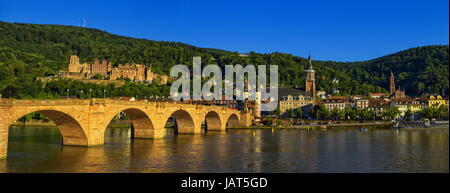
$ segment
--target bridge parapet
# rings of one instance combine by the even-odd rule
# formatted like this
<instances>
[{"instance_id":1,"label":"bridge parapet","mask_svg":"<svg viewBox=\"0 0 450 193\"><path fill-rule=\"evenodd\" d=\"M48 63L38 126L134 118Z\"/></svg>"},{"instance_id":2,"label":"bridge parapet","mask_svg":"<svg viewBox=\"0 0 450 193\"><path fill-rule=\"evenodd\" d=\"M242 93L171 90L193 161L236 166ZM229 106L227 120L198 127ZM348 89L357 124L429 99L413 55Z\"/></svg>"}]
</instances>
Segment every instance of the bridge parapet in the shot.
<instances>
[{"instance_id":1,"label":"bridge parapet","mask_svg":"<svg viewBox=\"0 0 450 193\"><path fill-rule=\"evenodd\" d=\"M57 100L51 99L24 99L26 100L18 99L0 99L0 106L56 106L79 105L117 105L144 106L167 107L181 107L185 108L206 109L218 109L234 111L240 112L238 110L224 106L217 106L211 105L211 106L195 104L189 104L169 102L157 102L137 101L117 100L111 99L95 98L90 99L61 99Z\"/></svg>"},{"instance_id":2,"label":"bridge parapet","mask_svg":"<svg viewBox=\"0 0 450 193\"><path fill-rule=\"evenodd\" d=\"M11 99L13 100L7 99L1 99L0 101L0 105L9 106L54 106L75 105L89 105L91 100L87 99L82 100L78 99L67 99L61 100L41 99L33 99L21 100Z\"/></svg>"}]
</instances>

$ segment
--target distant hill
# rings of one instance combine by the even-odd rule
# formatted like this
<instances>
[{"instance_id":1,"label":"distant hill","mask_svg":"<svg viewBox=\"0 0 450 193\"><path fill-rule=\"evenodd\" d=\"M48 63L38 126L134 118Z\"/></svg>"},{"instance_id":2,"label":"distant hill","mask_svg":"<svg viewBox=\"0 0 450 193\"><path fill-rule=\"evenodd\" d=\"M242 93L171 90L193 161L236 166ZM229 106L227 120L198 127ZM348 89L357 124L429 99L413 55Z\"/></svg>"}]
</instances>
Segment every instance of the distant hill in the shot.
<instances>
[{"instance_id":1,"label":"distant hill","mask_svg":"<svg viewBox=\"0 0 450 193\"><path fill-rule=\"evenodd\" d=\"M193 56L201 56L203 63L224 65L231 64L279 64L280 85L287 87L304 87L306 59L283 53L260 54L251 52L243 56L236 52L231 52L224 50L197 47L182 43L172 42L156 41L119 36L95 29L68 26L9 23L0 21L0 91L8 86L12 86L24 89L34 84L34 77L54 75L57 71L66 68L69 55L75 54L79 55L82 61L90 62L95 58L104 58L111 59L114 64L133 62L152 65L155 72L167 74L172 66L178 64L184 64L191 65ZM397 79L397 85L406 90L408 95L417 96L424 93L441 93L443 89L447 95L449 87L448 63L448 45L413 48L372 60L357 62L313 61L318 77L318 89L331 92L334 87L339 90L341 95L356 94L366 94L370 92L385 92L388 86L388 75L392 69ZM30 97L34 94L27 92Z\"/></svg>"},{"instance_id":2,"label":"distant hill","mask_svg":"<svg viewBox=\"0 0 450 193\"><path fill-rule=\"evenodd\" d=\"M418 96L425 93L432 94L440 94L444 91L447 96L449 87L449 49L448 45L441 45L439 46L428 46L413 48L378 58L373 60L351 63L327 62L319 62L321 66L325 67L331 71L335 71L337 77L341 76L347 84L349 78L354 81L372 85L378 85L387 89L389 85L389 77L391 70L394 74L396 79L396 86L406 90L407 95ZM342 72L346 75L338 75Z\"/></svg>"}]
</instances>

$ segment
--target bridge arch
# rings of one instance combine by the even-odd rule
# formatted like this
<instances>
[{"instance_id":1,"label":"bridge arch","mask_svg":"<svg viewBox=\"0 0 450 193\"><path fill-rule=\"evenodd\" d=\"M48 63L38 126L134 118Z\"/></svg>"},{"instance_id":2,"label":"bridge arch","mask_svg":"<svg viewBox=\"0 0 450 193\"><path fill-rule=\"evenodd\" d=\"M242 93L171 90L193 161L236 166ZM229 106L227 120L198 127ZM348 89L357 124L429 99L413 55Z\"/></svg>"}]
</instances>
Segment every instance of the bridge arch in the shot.
<instances>
[{"instance_id":1,"label":"bridge arch","mask_svg":"<svg viewBox=\"0 0 450 193\"><path fill-rule=\"evenodd\" d=\"M230 115L227 119L226 125L227 129L229 127L236 127L240 125L239 122L240 124L240 120L238 116L234 113Z\"/></svg>"},{"instance_id":2,"label":"bridge arch","mask_svg":"<svg viewBox=\"0 0 450 193\"><path fill-rule=\"evenodd\" d=\"M219 115L216 111L209 111L205 116L204 121L205 119L205 130L208 131L220 131L225 129L225 127L223 125Z\"/></svg>"},{"instance_id":3,"label":"bridge arch","mask_svg":"<svg viewBox=\"0 0 450 193\"><path fill-rule=\"evenodd\" d=\"M110 121L106 124L108 125L111 123L115 116L122 112L126 114L130 121L132 125L132 137L137 138L153 138L154 134L154 130L155 128L153 122L148 114L142 110L141 110L137 108L127 108L119 111L117 111L107 120ZM105 132L106 130L108 126L106 126L105 128Z\"/></svg>"},{"instance_id":4,"label":"bridge arch","mask_svg":"<svg viewBox=\"0 0 450 193\"><path fill-rule=\"evenodd\" d=\"M175 132L178 133L195 133L195 123L193 118L190 113L184 110L180 109L172 113L166 120L166 123L170 117L171 117L175 118L176 128Z\"/></svg>"},{"instance_id":5,"label":"bridge arch","mask_svg":"<svg viewBox=\"0 0 450 193\"><path fill-rule=\"evenodd\" d=\"M16 121L22 117L34 112L40 113L47 117L54 122L56 126L59 130L62 136L63 140L63 145L84 146L88 146L88 138L84 128L75 118L68 113L57 110L52 110L47 109L43 110L32 110L23 112L11 117L11 121L8 125L8 129L12 124L12 123Z\"/></svg>"}]
</instances>

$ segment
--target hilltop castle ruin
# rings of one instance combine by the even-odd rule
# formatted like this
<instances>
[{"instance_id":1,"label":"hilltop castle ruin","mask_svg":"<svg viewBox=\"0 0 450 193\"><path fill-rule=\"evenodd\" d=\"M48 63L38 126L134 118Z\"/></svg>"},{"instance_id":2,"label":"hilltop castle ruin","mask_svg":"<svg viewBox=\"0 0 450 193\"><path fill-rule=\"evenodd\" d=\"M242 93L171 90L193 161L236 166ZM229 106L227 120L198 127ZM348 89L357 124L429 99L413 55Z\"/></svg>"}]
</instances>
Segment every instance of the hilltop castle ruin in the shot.
<instances>
[{"instance_id":1,"label":"hilltop castle ruin","mask_svg":"<svg viewBox=\"0 0 450 193\"><path fill-rule=\"evenodd\" d=\"M75 55L71 55L69 61L69 63L67 71L60 72L58 76L66 78L75 79L91 79L98 74L102 75L102 79L113 80L128 79L134 82L149 83L167 84L169 77L165 75L161 75L153 73L152 70L151 65L145 65L132 63L130 64L120 64L117 66L113 66L111 62L105 59L100 60L96 59L90 64L86 63L80 63L79 57Z\"/></svg>"}]
</instances>

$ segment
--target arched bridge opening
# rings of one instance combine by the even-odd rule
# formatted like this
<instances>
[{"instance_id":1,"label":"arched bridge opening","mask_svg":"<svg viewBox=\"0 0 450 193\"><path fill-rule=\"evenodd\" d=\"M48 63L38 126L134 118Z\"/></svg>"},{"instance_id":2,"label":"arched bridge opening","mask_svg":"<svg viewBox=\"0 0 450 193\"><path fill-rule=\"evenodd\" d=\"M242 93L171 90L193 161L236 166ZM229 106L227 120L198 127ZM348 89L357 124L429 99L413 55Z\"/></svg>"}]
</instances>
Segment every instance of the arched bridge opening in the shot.
<instances>
[{"instance_id":1,"label":"arched bridge opening","mask_svg":"<svg viewBox=\"0 0 450 193\"><path fill-rule=\"evenodd\" d=\"M221 131L225 129L218 113L214 111L209 111L205 116L203 128L206 131Z\"/></svg>"},{"instance_id":2,"label":"arched bridge opening","mask_svg":"<svg viewBox=\"0 0 450 193\"><path fill-rule=\"evenodd\" d=\"M190 114L187 111L179 109L181 110L177 110L171 114L171 116L167 119L165 128L172 128L174 134L187 134L194 133L195 131L195 125L194 120Z\"/></svg>"},{"instance_id":3,"label":"arched bridge opening","mask_svg":"<svg viewBox=\"0 0 450 193\"><path fill-rule=\"evenodd\" d=\"M15 142L15 138L19 137L18 141L22 142L24 141L19 139L24 137L34 142L45 143L55 143L73 146L88 146L88 139L84 129L76 119L67 113L56 110L39 110L35 111L25 112L12 117L9 121L5 119L1 120L6 122L7 140L1 142L6 144L2 148L5 152L1 154L7 155L9 149L17 149L12 147L8 148L9 143Z\"/></svg>"},{"instance_id":4,"label":"arched bridge opening","mask_svg":"<svg viewBox=\"0 0 450 193\"><path fill-rule=\"evenodd\" d=\"M232 113L234 114L231 114L227 120L226 127L229 128L238 127L240 122L239 118L236 114Z\"/></svg>"},{"instance_id":5,"label":"arched bridge opening","mask_svg":"<svg viewBox=\"0 0 450 193\"><path fill-rule=\"evenodd\" d=\"M115 115L109 123L104 133L105 137L105 142L113 142L116 140L122 140L118 138L128 138L133 139L135 138L140 139L153 138L154 134L154 126L152 121L148 115L144 111L134 108L129 108L121 111Z\"/></svg>"}]
</instances>

